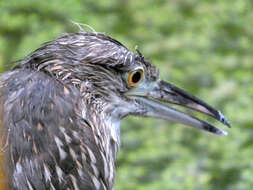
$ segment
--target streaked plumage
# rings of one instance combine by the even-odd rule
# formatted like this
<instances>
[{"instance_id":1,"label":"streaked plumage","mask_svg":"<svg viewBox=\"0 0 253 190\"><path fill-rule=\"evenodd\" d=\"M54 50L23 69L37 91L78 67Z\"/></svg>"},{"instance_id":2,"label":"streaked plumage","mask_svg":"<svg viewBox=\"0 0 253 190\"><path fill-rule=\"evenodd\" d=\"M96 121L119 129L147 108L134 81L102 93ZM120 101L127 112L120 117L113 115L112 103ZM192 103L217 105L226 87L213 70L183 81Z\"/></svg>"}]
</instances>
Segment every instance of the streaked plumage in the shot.
<instances>
[{"instance_id":1,"label":"streaked plumage","mask_svg":"<svg viewBox=\"0 0 253 190\"><path fill-rule=\"evenodd\" d=\"M204 122L191 117L150 99L155 99L180 104L205 113L219 120L223 123L229 125L222 114L200 100L171 85L159 80L158 70L138 52L134 54L119 42L102 33L95 33L79 32L81 33L66 34L45 44L24 59L12 70L6 72L0 76L0 83L1 135L4 148L4 156L6 188L18 190L43 190L47 189L58 190L62 189L77 190L98 190L102 189L109 190L113 189L115 170L114 164L120 144L120 120L129 115L159 117L163 119L171 120L219 134L226 133ZM128 81L129 73L138 69L143 70L143 79L138 78L141 72L133 78L134 82L138 79L142 81L135 86L131 86Z\"/></svg>"}]
</instances>

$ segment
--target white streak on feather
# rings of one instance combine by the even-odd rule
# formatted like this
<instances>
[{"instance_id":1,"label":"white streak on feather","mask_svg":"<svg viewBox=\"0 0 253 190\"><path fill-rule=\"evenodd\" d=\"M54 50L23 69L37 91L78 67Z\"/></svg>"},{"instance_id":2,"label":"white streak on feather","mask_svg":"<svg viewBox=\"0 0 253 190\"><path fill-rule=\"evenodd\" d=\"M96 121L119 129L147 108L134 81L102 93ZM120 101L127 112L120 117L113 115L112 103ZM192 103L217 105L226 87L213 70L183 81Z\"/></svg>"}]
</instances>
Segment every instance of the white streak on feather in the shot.
<instances>
[{"instance_id":1,"label":"white streak on feather","mask_svg":"<svg viewBox=\"0 0 253 190\"><path fill-rule=\"evenodd\" d=\"M55 188L51 182L50 185L50 190L55 190Z\"/></svg>"},{"instance_id":2,"label":"white streak on feather","mask_svg":"<svg viewBox=\"0 0 253 190\"><path fill-rule=\"evenodd\" d=\"M85 162L86 162L86 157L84 153L81 153L82 161Z\"/></svg>"},{"instance_id":3,"label":"white streak on feather","mask_svg":"<svg viewBox=\"0 0 253 190\"><path fill-rule=\"evenodd\" d=\"M26 176L26 180L28 185L29 190L34 190L30 182L27 178Z\"/></svg>"},{"instance_id":4,"label":"white streak on feather","mask_svg":"<svg viewBox=\"0 0 253 190\"><path fill-rule=\"evenodd\" d=\"M84 174L82 169L77 169L78 175L82 178L83 178Z\"/></svg>"},{"instance_id":5,"label":"white streak on feather","mask_svg":"<svg viewBox=\"0 0 253 190\"><path fill-rule=\"evenodd\" d=\"M59 180L59 182L62 182L63 180L63 172L61 168L57 165L56 166L56 172L58 176Z\"/></svg>"},{"instance_id":6,"label":"white streak on feather","mask_svg":"<svg viewBox=\"0 0 253 190\"><path fill-rule=\"evenodd\" d=\"M16 166L15 173L20 174L22 173L22 167L20 163L16 163Z\"/></svg>"},{"instance_id":7,"label":"white streak on feather","mask_svg":"<svg viewBox=\"0 0 253 190\"><path fill-rule=\"evenodd\" d=\"M120 138L120 120L116 121L113 121L111 124L110 130L112 139L118 144L120 143L119 140L120 142L119 136Z\"/></svg>"},{"instance_id":8,"label":"white streak on feather","mask_svg":"<svg viewBox=\"0 0 253 190\"><path fill-rule=\"evenodd\" d=\"M133 60L133 55L130 55L130 64L132 64Z\"/></svg>"},{"instance_id":9,"label":"white streak on feather","mask_svg":"<svg viewBox=\"0 0 253 190\"><path fill-rule=\"evenodd\" d=\"M128 54L131 52L128 52L125 56L124 60L124 64L126 64L126 60L128 59Z\"/></svg>"},{"instance_id":10,"label":"white streak on feather","mask_svg":"<svg viewBox=\"0 0 253 190\"><path fill-rule=\"evenodd\" d=\"M113 181L114 175L114 169L113 162L109 162L109 169L110 167L109 172L110 172L109 175L109 181Z\"/></svg>"},{"instance_id":11,"label":"white streak on feather","mask_svg":"<svg viewBox=\"0 0 253 190\"><path fill-rule=\"evenodd\" d=\"M76 154L72 148L69 148L70 155L72 156L73 160L76 160L77 159L77 155Z\"/></svg>"},{"instance_id":12,"label":"white streak on feather","mask_svg":"<svg viewBox=\"0 0 253 190\"><path fill-rule=\"evenodd\" d=\"M95 187L97 190L100 189L101 184L100 183L96 177L95 176L91 176L92 178L93 183L95 186Z\"/></svg>"},{"instance_id":13,"label":"white streak on feather","mask_svg":"<svg viewBox=\"0 0 253 190\"><path fill-rule=\"evenodd\" d=\"M74 187L74 190L79 190L79 187L78 187L76 178L72 175L70 175L72 183Z\"/></svg>"},{"instance_id":14,"label":"white streak on feather","mask_svg":"<svg viewBox=\"0 0 253 190\"><path fill-rule=\"evenodd\" d=\"M80 138L79 134L75 131L73 131L72 134L76 139L79 139Z\"/></svg>"},{"instance_id":15,"label":"white streak on feather","mask_svg":"<svg viewBox=\"0 0 253 190\"><path fill-rule=\"evenodd\" d=\"M57 147L59 151L61 161L62 160L63 160L67 157L67 153L62 149L63 144L61 140L57 137L55 135L55 140Z\"/></svg>"},{"instance_id":16,"label":"white streak on feather","mask_svg":"<svg viewBox=\"0 0 253 190\"><path fill-rule=\"evenodd\" d=\"M71 74L72 73L67 73L62 79L63 81L68 78Z\"/></svg>"},{"instance_id":17,"label":"white streak on feather","mask_svg":"<svg viewBox=\"0 0 253 190\"><path fill-rule=\"evenodd\" d=\"M83 168L80 162L78 161L76 161L77 167L77 171L80 177L83 178L84 174L83 172Z\"/></svg>"},{"instance_id":18,"label":"white streak on feather","mask_svg":"<svg viewBox=\"0 0 253 190\"><path fill-rule=\"evenodd\" d=\"M44 171L44 176L46 180L46 182L51 181L51 174L48 167L44 164L43 163Z\"/></svg>"},{"instance_id":19,"label":"white streak on feather","mask_svg":"<svg viewBox=\"0 0 253 190\"><path fill-rule=\"evenodd\" d=\"M93 164L91 164L91 166L93 170L95 176L98 177L99 176L99 172L97 168L98 167Z\"/></svg>"},{"instance_id":20,"label":"white streak on feather","mask_svg":"<svg viewBox=\"0 0 253 190\"><path fill-rule=\"evenodd\" d=\"M60 127L60 130L63 134L67 143L70 144L72 140L71 137L68 136L64 127Z\"/></svg>"},{"instance_id":21,"label":"white streak on feather","mask_svg":"<svg viewBox=\"0 0 253 190\"><path fill-rule=\"evenodd\" d=\"M87 150L92 163L96 164L94 163L96 163L96 159L94 154L93 153L90 149L89 147L86 147Z\"/></svg>"},{"instance_id":22,"label":"white streak on feather","mask_svg":"<svg viewBox=\"0 0 253 190\"><path fill-rule=\"evenodd\" d=\"M109 167L108 169L107 165L108 167L106 159L104 155L105 154L101 154L103 161L104 171L104 175L105 179L108 179L109 175L109 170L108 172Z\"/></svg>"}]
</instances>

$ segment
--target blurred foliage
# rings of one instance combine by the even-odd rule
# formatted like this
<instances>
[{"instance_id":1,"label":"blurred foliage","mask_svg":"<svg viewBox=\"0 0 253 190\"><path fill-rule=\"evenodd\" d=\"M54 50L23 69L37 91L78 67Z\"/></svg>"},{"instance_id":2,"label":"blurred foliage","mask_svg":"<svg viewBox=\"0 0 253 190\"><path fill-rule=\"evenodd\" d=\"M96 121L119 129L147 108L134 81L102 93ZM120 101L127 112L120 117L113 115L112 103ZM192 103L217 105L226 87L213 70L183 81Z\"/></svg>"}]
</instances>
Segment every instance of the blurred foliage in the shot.
<instances>
[{"instance_id":1,"label":"blurred foliage","mask_svg":"<svg viewBox=\"0 0 253 190\"><path fill-rule=\"evenodd\" d=\"M0 0L0 70L3 71L12 67L15 60L22 58L45 42L54 38L63 33L77 31L77 27L72 24L70 20L88 24L98 31L104 32L117 39L133 50L136 45L160 70L161 77L183 88L208 102L215 107L223 111L232 124L228 137L219 137L211 135L177 124L144 118L130 118L122 122L121 131L122 148L118 156L117 169L116 189L123 190L129 189L146 190L157 189L180 190L244 190L253 189L253 46L253 2L249 0L240 1L236 0L159 0L147 1L125 0L102 0L98 1L88 0L53 0L36 1L30 0Z\"/></svg>"}]
</instances>

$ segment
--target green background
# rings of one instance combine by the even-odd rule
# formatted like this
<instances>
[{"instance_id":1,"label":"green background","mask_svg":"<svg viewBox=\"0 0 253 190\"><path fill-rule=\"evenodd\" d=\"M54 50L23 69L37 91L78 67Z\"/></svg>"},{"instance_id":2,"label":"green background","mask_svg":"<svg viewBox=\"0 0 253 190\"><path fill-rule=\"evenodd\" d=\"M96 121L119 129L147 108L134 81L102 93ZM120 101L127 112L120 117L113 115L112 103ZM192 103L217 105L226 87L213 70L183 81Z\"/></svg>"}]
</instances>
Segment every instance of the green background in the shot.
<instances>
[{"instance_id":1,"label":"green background","mask_svg":"<svg viewBox=\"0 0 253 190\"><path fill-rule=\"evenodd\" d=\"M117 159L116 189L121 190L133 189L142 190L160 189L177 190L244 190L253 189L253 62L253 2L249 0L152 0L102 0L98 1L90 0L45 0L41 1L23 0L0 0L0 70L4 71L12 67L15 60L21 59L44 43L66 32L78 31L78 27L72 24L70 20L90 25L97 31L105 33L117 39L133 50L137 44L140 51L160 69L161 78L174 84L203 99L223 112L229 120L232 126L227 137L217 137L192 128L164 121L147 118L129 118L123 121L121 127L121 150ZM224 129L222 125L198 113L198 116Z\"/></svg>"}]
</instances>

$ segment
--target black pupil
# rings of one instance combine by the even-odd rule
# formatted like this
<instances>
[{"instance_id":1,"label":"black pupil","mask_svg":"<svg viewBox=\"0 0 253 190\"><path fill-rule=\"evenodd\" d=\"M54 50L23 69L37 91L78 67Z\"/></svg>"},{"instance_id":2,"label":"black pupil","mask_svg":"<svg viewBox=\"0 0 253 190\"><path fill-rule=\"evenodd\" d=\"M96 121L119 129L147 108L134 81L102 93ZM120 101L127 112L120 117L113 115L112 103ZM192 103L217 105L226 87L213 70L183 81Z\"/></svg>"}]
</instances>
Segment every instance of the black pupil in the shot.
<instances>
[{"instance_id":1,"label":"black pupil","mask_svg":"<svg viewBox=\"0 0 253 190\"><path fill-rule=\"evenodd\" d=\"M139 81L141 78L141 73L138 71L134 73L132 77L132 82L135 83L139 82Z\"/></svg>"}]
</instances>

